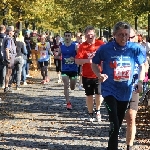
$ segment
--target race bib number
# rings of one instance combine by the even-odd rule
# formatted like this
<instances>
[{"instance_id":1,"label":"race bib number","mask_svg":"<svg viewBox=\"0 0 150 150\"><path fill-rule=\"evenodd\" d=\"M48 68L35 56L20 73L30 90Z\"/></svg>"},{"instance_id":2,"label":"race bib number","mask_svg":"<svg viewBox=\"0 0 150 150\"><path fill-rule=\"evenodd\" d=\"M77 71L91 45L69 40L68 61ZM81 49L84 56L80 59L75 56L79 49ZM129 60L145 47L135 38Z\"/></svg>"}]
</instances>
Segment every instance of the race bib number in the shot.
<instances>
[{"instance_id":1,"label":"race bib number","mask_svg":"<svg viewBox=\"0 0 150 150\"><path fill-rule=\"evenodd\" d=\"M69 58L64 58L65 62L65 64L74 64L74 60L72 60Z\"/></svg>"},{"instance_id":2,"label":"race bib number","mask_svg":"<svg viewBox=\"0 0 150 150\"><path fill-rule=\"evenodd\" d=\"M40 59L43 59L47 57L47 51L40 51Z\"/></svg>"},{"instance_id":3,"label":"race bib number","mask_svg":"<svg viewBox=\"0 0 150 150\"><path fill-rule=\"evenodd\" d=\"M117 66L114 70L114 81L123 82L121 81L126 81L130 80L131 72L131 66Z\"/></svg>"}]
</instances>

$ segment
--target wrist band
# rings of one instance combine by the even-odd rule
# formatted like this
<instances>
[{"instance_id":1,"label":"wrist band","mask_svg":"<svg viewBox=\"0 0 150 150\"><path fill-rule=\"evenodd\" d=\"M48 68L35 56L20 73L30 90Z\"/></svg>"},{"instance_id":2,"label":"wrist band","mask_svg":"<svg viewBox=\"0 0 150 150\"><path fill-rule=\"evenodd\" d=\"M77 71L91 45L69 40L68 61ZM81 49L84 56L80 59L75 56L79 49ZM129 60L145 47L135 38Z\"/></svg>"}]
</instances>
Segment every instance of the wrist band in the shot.
<instances>
[{"instance_id":1,"label":"wrist band","mask_svg":"<svg viewBox=\"0 0 150 150\"><path fill-rule=\"evenodd\" d=\"M143 83L143 80L138 80L139 83Z\"/></svg>"}]
</instances>

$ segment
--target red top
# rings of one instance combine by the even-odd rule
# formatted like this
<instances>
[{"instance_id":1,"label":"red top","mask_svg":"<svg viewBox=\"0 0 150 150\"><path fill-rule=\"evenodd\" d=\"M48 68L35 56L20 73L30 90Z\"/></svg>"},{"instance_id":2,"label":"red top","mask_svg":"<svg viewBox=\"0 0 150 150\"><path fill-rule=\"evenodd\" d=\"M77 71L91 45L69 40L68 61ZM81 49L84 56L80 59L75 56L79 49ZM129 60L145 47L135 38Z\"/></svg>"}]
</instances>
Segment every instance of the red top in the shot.
<instances>
[{"instance_id":1,"label":"red top","mask_svg":"<svg viewBox=\"0 0 150 150\"><path fill-rule=\"evenodd\" d=\"M54 50L58 48L62 45L61 41L58 46L56 43L51 47L51 51L52 51L54 55L54 59L57 59L62 60L61 54L60 56L58 50Z\"/></svg>"},{"instance_id":2,"label":"red top","mask_svg":"<svg viewBox=\"0 0 150 150\"><path fill-rule=\"evenodd\" d=\"M60 42L58 46L56 43L51 47L51 51L55 51L53 50L58 48L63 44Z\"/></svg>"},{"instance_id":3,"label":"red top","mask_svg":"<svg viewBox=\"0 0 150 150\"><path fill-rule=\"evenodd\" d=\"M92 58L94 57L97 50L100 46L104 44L105 43L100 40L96 40L94 44L90 44L86 42L83 42L80 46L77 53L76 58L77 59L85 59ZM92 70L91 65L90 63L85 63L84 65L83 63L82 70L82 76L84 77L91 78L95 78L97 77ZM101 66L100 69L101 71Z\"/></svg>"}]
</instances>

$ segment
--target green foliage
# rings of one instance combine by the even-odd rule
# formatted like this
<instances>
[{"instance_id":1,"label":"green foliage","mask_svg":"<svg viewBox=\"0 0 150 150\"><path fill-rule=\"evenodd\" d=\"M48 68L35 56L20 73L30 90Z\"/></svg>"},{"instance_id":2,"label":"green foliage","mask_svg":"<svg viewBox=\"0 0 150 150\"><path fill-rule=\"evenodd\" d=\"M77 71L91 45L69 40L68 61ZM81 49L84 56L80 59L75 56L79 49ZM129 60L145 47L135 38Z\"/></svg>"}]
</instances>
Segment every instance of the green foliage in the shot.
<instances>
[{"instance_id":1,"label":"green foliage","mask_svg":"<svg viewBox=\"0 0 150 150\"><path fill-rule=\"evenodd\" d=\"M0 16L0 20L7 18L8 21L15 24L19 20L29 20L30 24L35 23L36 27L45 29L50 30L55 30L55 32L59 32L61 30L67 30L76 31L80 28L83 28L88 25L92 25L99 28L111 27L117 22L122 20L128 22L134 26L134 19L137 15L139 19L139 26L146 27L147 23L147 15L150 10L150 0L121 0L123 1L117 0L105 0L107 1L101 0L79 0L81 1L75 0L3 0L6 4L0 2L0 8L4 9L7 4L7 12L4 17L1 10Z\"/></svg>"}]
</instances>

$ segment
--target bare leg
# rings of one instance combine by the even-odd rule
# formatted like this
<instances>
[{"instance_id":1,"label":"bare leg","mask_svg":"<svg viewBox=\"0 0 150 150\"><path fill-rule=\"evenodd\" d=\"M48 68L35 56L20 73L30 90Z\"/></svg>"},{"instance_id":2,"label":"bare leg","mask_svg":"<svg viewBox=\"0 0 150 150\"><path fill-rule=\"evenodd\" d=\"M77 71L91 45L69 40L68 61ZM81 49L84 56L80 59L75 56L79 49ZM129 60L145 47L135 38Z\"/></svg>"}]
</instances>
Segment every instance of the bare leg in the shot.
<instances>
[{"instance_id":1,"label":"bare leg","mask_svg":"<svg viewBox=\"0 0 150 150\"><path fill-rule=\"evenodd\" d=\"M90 114L93 113L93 95L89 95L91 96L87 96L86 99L86 103L88 110L89 115Z\"/></svg>"},{"instance_id":2,"label":"bare leg","mask_svg":"<svg viewBox=\"0 0 150 150\"><path fill-rule=\"evenodd\" d=\"M67 76L62 76L62 80L64 84L64 93L66 100L67 104L69 101L69 77Z\"/></svg>"},{"instance_id":3,"label":"bare leg","mask_svg":"<svg viewBox=\"0 0 150 150\"><path fill-rule=\"evenodd\" d=\"M96 110L100 110L101 102L102 104L103 99L102 95L95 94L95 100L96 106Z\"/></svg>"},{"instance_id":4,"label":"bare leg","mask_svg":"<svg viewBox=\"0 0 150 150\"><path fill-rule=\"evenodd\" d=\"M126 137L126 144L130 146L133 146L134 138L135 140L136 128L136 119L135 121L138 107L139 95L138 93L133 93L132 97L132 101L136 101L138 103L133 102L134 104L134 108L133 106L132 104L129 105L132 105L132 106L130 106L131 108L127 110L126 114L125 118L126 117L127 126Z\"/></svg>"}]
</instances>

